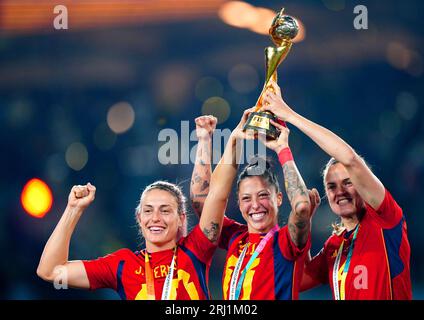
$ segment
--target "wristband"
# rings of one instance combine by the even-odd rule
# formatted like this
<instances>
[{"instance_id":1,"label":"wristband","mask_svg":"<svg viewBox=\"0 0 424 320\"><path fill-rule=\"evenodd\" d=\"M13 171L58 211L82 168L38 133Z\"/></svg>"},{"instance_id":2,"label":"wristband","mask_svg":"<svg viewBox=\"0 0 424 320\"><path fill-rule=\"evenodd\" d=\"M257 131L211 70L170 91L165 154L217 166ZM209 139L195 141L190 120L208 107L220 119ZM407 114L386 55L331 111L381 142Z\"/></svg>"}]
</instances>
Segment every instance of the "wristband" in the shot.
<instances>
[{"instance_id":1,"label":"wristband","mask_svg":"<svg viewBox=\"0 0 424 320\"><path fill-rule=\"evenodd\" d=\"M276 122L283 126L284 127L288 128L287 127L287 126L286 122L278 118L277 118Z\"/></svg>"},{"instance_id":2,"label":"wristband","mask_svg":"<svg viewBox=\"0 0 424 320\"><path fill-rule=\"evenodd\" d=\"M289 161L293 161L294 159L290 148L288 146L280 151L278 155L279 161L282 166L284 166L285 163Z\"/></svg>"}]
</instances>

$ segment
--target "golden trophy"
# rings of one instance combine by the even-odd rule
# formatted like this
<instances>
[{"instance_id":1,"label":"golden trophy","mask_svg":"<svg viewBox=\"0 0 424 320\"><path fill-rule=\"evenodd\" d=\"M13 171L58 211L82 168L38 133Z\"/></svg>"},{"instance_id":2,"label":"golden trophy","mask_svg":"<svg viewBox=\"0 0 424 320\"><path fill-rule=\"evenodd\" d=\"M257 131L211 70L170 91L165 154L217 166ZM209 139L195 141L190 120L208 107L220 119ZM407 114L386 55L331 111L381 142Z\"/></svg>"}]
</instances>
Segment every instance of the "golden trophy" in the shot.
<instances>
[{"instance_id":1,"label":"golden trophy","mask_svg":"<svg viewBox=\"0 0 424 320\"><path fill-rule=\"evenodd\" d=\"M279 135L279 130L270 123L270 119L278 123L285 124L269 111L260 111L263 105L263 95L268 90L272 90L269 86L270 78L277 82L277 68L286 57L292 45L292 39L296 37L299 29L297 22L293 17L284 14L284 9L283 7L275 17L269 30L269 33L276 47L269 47L265 48L266 77L264 86L260 95L255 105L255 110L250 115L243 129L245 130L249 129L266 134L267 139L276 139Z\"/></svg>"}]
</instances>

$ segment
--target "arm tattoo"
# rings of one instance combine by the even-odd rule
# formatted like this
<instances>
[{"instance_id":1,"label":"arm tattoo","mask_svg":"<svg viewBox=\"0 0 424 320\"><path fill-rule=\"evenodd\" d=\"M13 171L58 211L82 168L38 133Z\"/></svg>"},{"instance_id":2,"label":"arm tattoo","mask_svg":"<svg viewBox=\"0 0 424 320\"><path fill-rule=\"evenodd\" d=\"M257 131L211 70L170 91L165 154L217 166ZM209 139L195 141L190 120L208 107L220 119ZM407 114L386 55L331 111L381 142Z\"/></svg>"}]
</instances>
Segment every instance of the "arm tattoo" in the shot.
<instances>
[{"instance_id":1,"label":"arm tattoo","mask_svg":"<svg viewBox=\"0 0 424 320\"><path fill-rule=\"evenodd\" d=\"M201 166L205 166L208 164L210 164L210 159L209 161L210 155L210 151L209 153L210 146L208 143L207 145L201 144L199 142L198 147L198 161L200 162L198 162Z\"/></svg>"},{"instance_id":2,"label":"arm tattoo","mask_svg":"<svg viewBox=\"0 0 424 320\"><path fill-rule=\"evenodd\" d=\"M209 191L209 187L211 176L211 167L210 150L211 146L209 141L201 140L203 141L199 141L198 148L196 154L196 159L195 164L192 175L190 190L190 199L194 210L199 217L202 212L205 200Z\"/></svg>"},{"instance_id":3,"label":"arm tattoo","mask_svg":"<svg viewBox=\"0 0 424 320\"><path fill-rule=\"evenodd\" d=\"M291 236L292 239L297 238L292 236L297 234L296 233L297 229L296 229L295 225L289 222L288 225L289 232Z\"/></svg>"},{"instance_id":4,"label":"arm tattoo","mask_svg":"<svg viewBox=\"0 0 424 320\"><path fill-rule=\"evenodd\" d=\"M201 181L201 177L197 174L197 171L194 175L193 179L192 180L193 183L197 183Z\"/></svg>"},{"instance_id":5,"label":"arm tattoo","mask_svg":"<svg viewBox=\"0 0 424 320\"><path fill-rule=\"evenodd\" d=\"M202 185L200 191L204 191L209 188L209 182L205 180Z\"/></svg>"},{"instance_id":6,"label":"arm tattoo","mask_svg":"<svg viewBox=\"0 0 424 320\"><path fill-rule=\"evenodd\" d=\"M297 193L299 193L303 196L308 196L308 194L306 190L306 187L300 177L298 172L294 166L286 164L283 166L283 170L286 190L290 203L294 197Z\"/></svg>"},{"instance_id":7,"label":"arm tattoo","mask_svg":"<svg viewBox=\"0 0 424 320\"><path fill-rule=\"evenodd\" d=\"M309 234L307 230L305 229L307 225L306 222L298 222L294 224L289 222L288 224L288 228L290 236L294 244L300 249L302 249L305 245L307 241L308 237Z\"/></svg>"},{"instance_id":8,"label":"arm tattoo","mask_svg":"<svg viewBox=\"0 0 424 320\"><path fill-rule=\"evenodd\" d=\"M288 226L290 237L297 247L302 248L304 247L307 241L309 233L309 224L310 214L301 211L300 207L310 203L306 200L310 198L309 197L306 187L294 163L287 163L283 166L283 170L287 195L293 209L290 215ZM296 200L294 204L292 200Z\"/></svg>"},{"instance_id":9,"label":"arm tattoo","mask_svg":"<svg viewBox=\"0 0 424 320\"><path fill-rule=\"evenodd\" d=\"M206 198L208 194L207 193L205 194L193 194L192 193L191 198Z\"/></svg>"},{"instance_id":10,"label":"arm tattoo","mask_svg":"<svg viewBox=\"0 0 424 320\"><path fill-rule=\"evenodd\" d=\"M218 240L219 230L219 223L211 222L211 224L210 228L205 228L204 227L203 232L208 239L212 242L216 242Z\"/></svg>"}]
</instances>

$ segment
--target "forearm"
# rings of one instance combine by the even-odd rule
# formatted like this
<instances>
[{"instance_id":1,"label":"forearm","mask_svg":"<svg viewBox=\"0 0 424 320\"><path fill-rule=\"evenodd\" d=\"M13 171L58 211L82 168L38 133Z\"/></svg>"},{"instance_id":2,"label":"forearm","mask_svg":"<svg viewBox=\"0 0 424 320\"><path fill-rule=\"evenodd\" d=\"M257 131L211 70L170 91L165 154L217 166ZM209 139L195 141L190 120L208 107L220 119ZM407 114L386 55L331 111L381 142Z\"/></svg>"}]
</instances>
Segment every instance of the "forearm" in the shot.
<instances>
[{"instance_id":1,"label":"forearm","mask_svg":"<svg viewBox=\"0 0 424 320\"><path fill-rule=\"evenodd\" d=\"M350 166L355 159L357 155L353 148L342 139L335 134L329 130L313 122L294 112L293 112L287 120L289 122L295 126L305 134L311 138L319 147L329 155L337 160L346 166Z\"/></svg>"},{"instance_id":2,"label":"forearm","mask_svg":"<svg viewBox=\"0 0 424 320\"><path fill-rule=\"evenodd\" d=\"M293 111L288 121L297 127L314 141L320 147L328 154L344 165L349 173L350 178L357 191L364 201L371 205L374 209L378 208L384 199L385 189L383 185L377 177L372 172L368 167L363 160L345 141L329 130L301 116Z\"/></svg>"},{"instance_id":3,"label":"forearm","mask_svg":"<svg viewBox=\"0 0 424 320\"><path fill-rule=\"evenodd\" d=\"M199 223L201 229L211 242L217 242L222 228L222 223L227 203L232 187L233 182L236 176L238 167L238 158L241 153L239 147L242 144L237 142L236 138L230 137L222 157L212 174L211 179L210 189L206 199L202 214Z\"/></svg>"},{"instance_id":4,"label":"forearm","mask_svg":"<svg viewBox=\"0 0 424 320\"><path fill-rule=\"evenodd\" d=\"M210 191L214 191L216 195L217 194L222 195L223 199L227 199L231 191L233 182L237 174L239 164L242 150L243 141L236 138L231 135L226 145L223 155L212 174L211 180Z\"/></svg>"},{"instance_id":5,"label":"forearm","mask_svg":"<svg viewBox=\"0 0 424 320\"><path fill-rule=\"evenodd\" d=\"M310 229L310 216L311 207L310 200L307 188L293 160L283 163L283 171L287 195L292 209L288 221L288 227L292 240L299 248L303 248L307 241Z\"/></svg>"},{"instance_id":6,"label":"forearm","mask_svg":"<svg viewBox=\"0 0 424 320\"><path fill-rule=\"evenodd\" d=\"M41 277L47 280L51 280L54 270L58 266L65 265L68 261L70 241L76 225L82 213L83 212L79 209L67 207L64 212L60 220L46 244L37 269L37 274Z\"/></svg>"},{"instance_id":7,"label":"forearm","mask_svg":"<svg viewBox=\"0 0 424 320\"><path fill-rule=\"evenodd\" d=\"M211 176L211 167L212 143L211 138L207 139L201 139L198 144L196 154L196 160L193 171L191 180L190 189L190 198L193 208L198 216L200 216L203 210L204 202L209 191L209 188Z\"/></svg>"}]
</instances>

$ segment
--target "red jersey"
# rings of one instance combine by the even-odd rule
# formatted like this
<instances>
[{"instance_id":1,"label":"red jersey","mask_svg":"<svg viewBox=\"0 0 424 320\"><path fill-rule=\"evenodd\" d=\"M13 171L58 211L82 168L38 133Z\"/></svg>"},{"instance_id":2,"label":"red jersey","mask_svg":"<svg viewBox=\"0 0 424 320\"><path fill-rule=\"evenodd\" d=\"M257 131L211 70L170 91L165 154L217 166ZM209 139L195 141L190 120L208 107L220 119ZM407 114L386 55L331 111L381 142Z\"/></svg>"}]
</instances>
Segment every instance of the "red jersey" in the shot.
<instances>
[{"instance_id":1,"label":"red jersey","mask_svg":"<svg viewBox=\"0 0 424 320\"><path fill-rule=\"evenodd\" d=\"M365 213L360 222L345 283L345 300L389 300L394 299L399 300L412 299L412 293L410 275L410 248L407 236L407 226L401 209L392 197L390 193L386 190L384 199L377 211L367 204ZM312 260L306 267L304 272L323 283L329 283L334 297L333 270L338 251L343 240L344 243L340 261L337 279L341 279L346 260L353 239L353 230L349 232L345 231L339 235L333 235L325 242L324 247ZM338 281L340 287L341 281Z\"/></svg>"},{"instance_id":2,"label":"red jersey","mask_svg":"<svg viewBox=\"0 0 424 320\"><path fill-rule=\"evenodd\" d=\"M100 288L111 288L118 292L121 299L136 300L142 300L147 299L147 289L145 273L145 258L146 250L133 252L128 249L121 249L113 253L95 260L83 261L90 284L90 289L94 290ZM181 239L178 243L176 253L176 268L174 272L170 296L170 300L189 300L210 299L210 294L208 288L208 276L212 257L216 247L203 233L197 225L188 236ZM161 300L162 289L174 255L174 249L159 252L149 253L151 267L153 272L155 292L156 300Z\"/></svg>"},{"instance_id":3,"label":"red jersey","mask_svg":"<svg viewBox=\"0 0 424 320\"><path fill-rule=\"evenodd\" d=\"M246 274L240 294L239 299L244 300L285 300L298 299L298 295L305 257L311 245L310 235L304 249L299 249L292 241L287 226L284 227L279 229L267 243L263 250L253 262ZM239 276L251 257L257 246L265 234L261 234L249 233L247 226L225 217L220 242L220 247L228 250L223 277L223 297L225 300L229 299L230 286L231 278L239 257L246 244L250 244L244 258Z\"/></svg>"}]
</instances>

